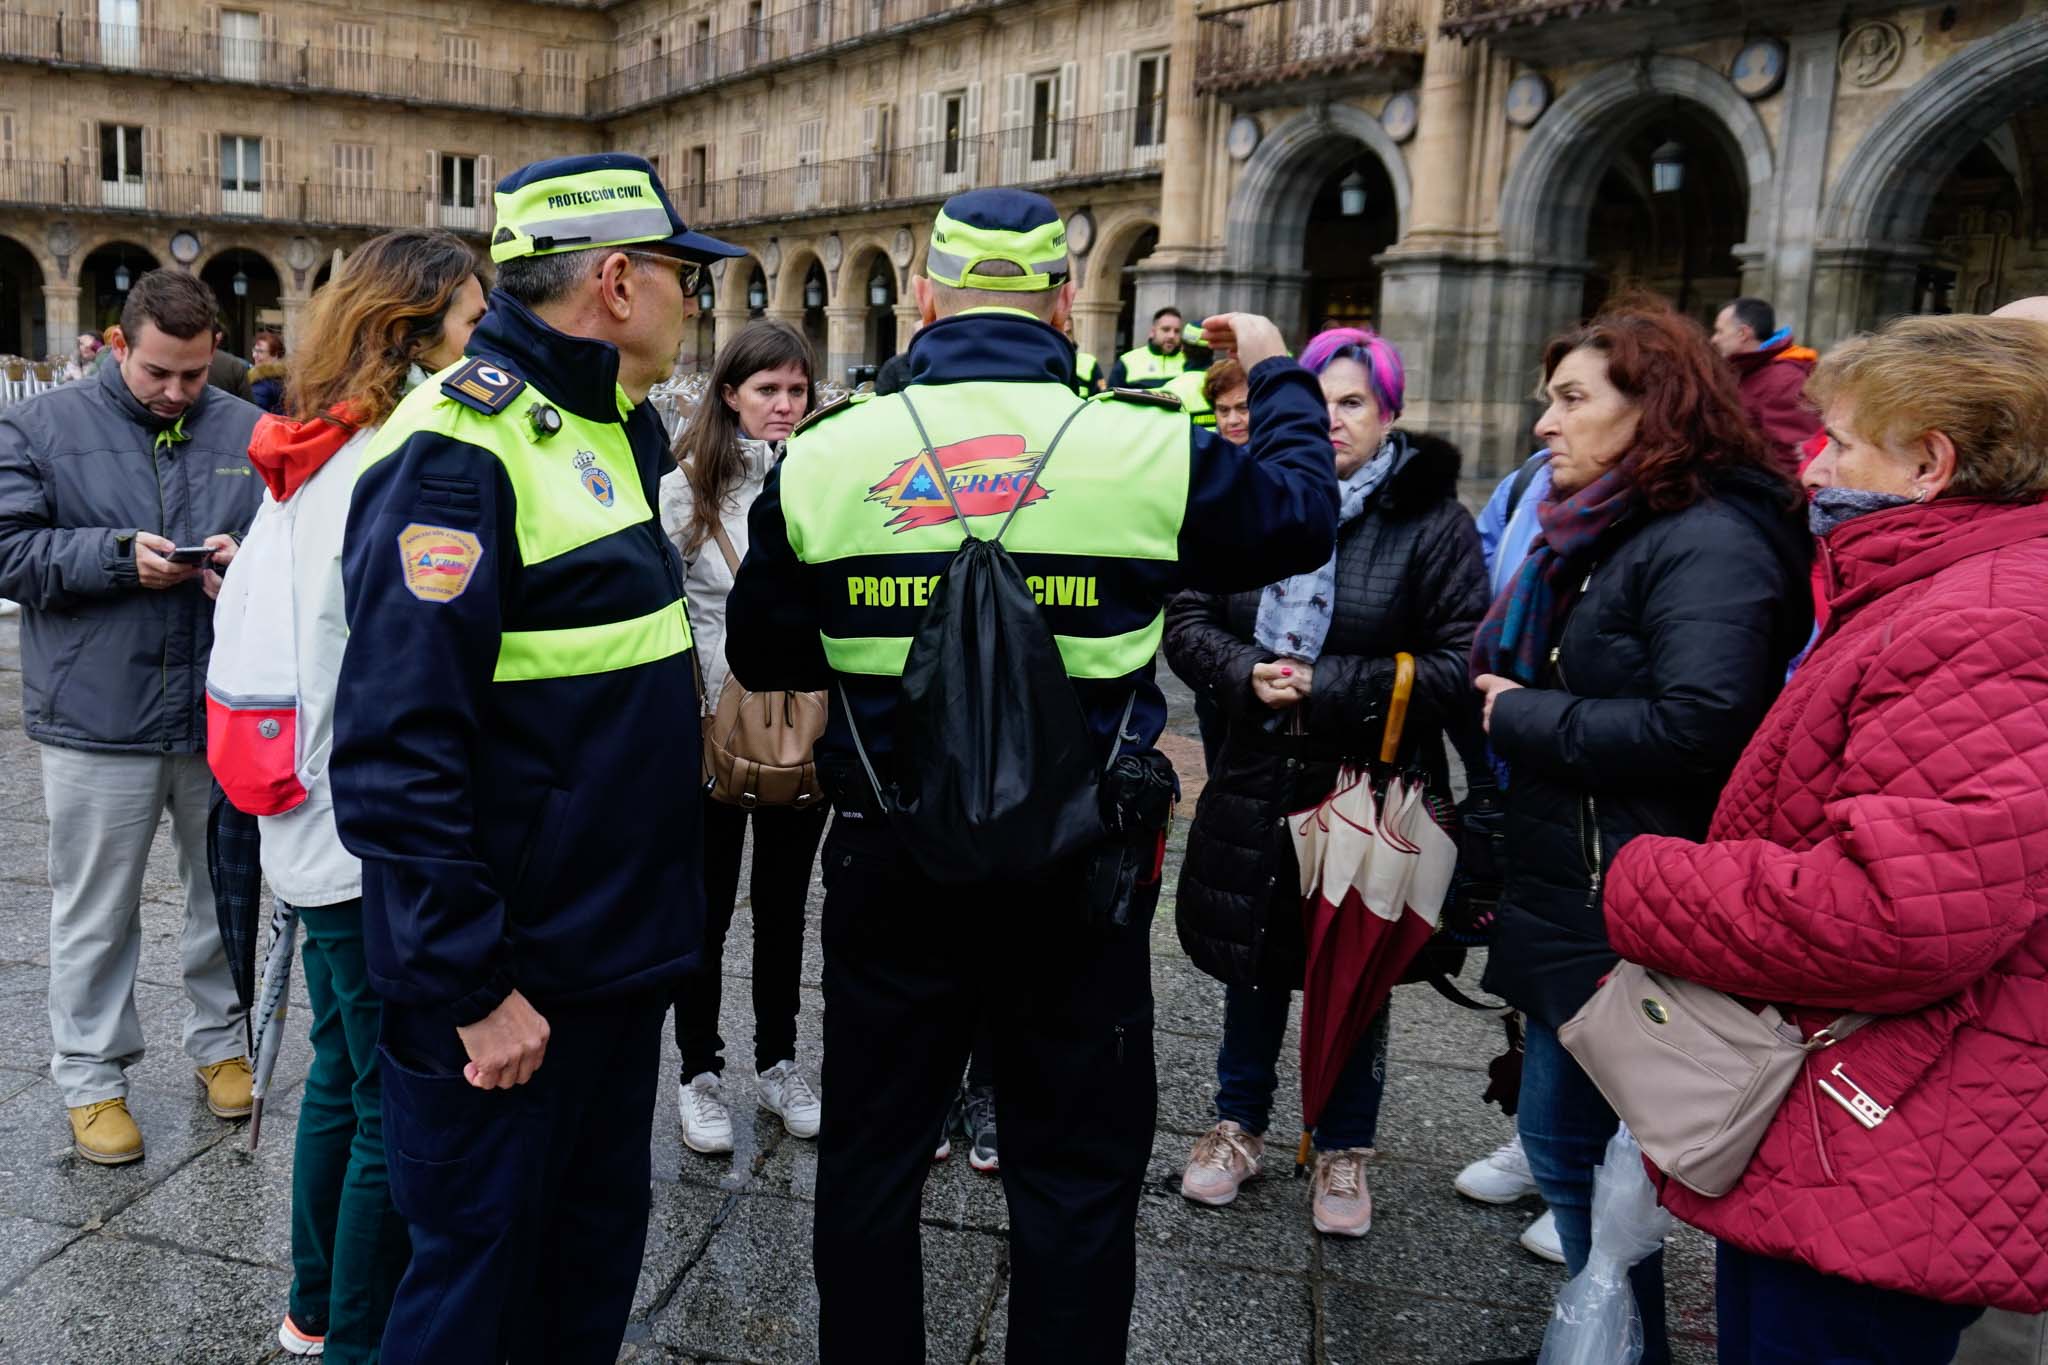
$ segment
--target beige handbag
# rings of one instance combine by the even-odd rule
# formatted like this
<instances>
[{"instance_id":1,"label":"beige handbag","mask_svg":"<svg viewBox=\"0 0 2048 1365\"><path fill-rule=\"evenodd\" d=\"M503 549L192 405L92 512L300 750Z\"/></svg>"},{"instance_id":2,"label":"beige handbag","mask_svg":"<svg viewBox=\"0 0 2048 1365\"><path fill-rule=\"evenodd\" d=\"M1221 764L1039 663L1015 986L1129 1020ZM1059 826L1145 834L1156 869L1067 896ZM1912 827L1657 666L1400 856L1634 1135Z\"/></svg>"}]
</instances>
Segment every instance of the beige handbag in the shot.
<instances>
[{"instance_id":1,"label":"beige handbag","mask_svg":"<svg viewBox=\"0 0 2048 1365\"><path fill-rule=\"evenodd\" d=\"M703 776L709 794L718 801L745 808L772 807L809 808L825 799L813 758L813 748L827 726L828 708L827 692L749 691L728 674L713 712L703 717ZM714 537L732 573L737 576L740 560L722 525L714 522ZM699 664L699 693L703 693L703 676Z\"/></svg>"},{"instance_id":2,"label":"beige handbag","mask_svg":"<svg viewBox=\"0 0 2048 1365\"><path fill-rule=\"evenodd\" d=\"M1720 1197L1737 1184L1809 1055L1831 1046L1873 1019L1869 1014L1845 1014L1807 1040L1773 1006L1755 1010L1723 992L1623 961L1559 1033L1560 1040L1634 1134L1646 1156L1670 1178L1705 1196ZM1875 1128L1890 1112L1835 1069L1842 1088L1823 1078L1817 1084L1867 1127Z\"/></svg>"}]
</instances>

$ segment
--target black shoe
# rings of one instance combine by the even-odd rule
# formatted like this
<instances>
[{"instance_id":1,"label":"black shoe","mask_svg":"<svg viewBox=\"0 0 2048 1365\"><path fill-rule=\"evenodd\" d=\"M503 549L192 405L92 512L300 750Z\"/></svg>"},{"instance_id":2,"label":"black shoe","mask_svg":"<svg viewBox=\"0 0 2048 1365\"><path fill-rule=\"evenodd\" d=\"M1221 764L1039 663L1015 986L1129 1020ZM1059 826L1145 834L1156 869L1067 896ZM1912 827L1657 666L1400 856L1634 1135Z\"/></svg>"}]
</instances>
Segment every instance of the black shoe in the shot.
<instances>
[{"instance_id":1,"label":"black shoe","mask_svg":"<svg viewBox=\"0 0 2048 1365\"><path fill-rule=\"evenodd\" d=\"M966 1093L964 1114L966 1131L972 1140L969 1161L974 1170L984 1173L993 1173L999 1169L995 1092L992 1086L971 1087Z\"/></svg>"}]
</instances>

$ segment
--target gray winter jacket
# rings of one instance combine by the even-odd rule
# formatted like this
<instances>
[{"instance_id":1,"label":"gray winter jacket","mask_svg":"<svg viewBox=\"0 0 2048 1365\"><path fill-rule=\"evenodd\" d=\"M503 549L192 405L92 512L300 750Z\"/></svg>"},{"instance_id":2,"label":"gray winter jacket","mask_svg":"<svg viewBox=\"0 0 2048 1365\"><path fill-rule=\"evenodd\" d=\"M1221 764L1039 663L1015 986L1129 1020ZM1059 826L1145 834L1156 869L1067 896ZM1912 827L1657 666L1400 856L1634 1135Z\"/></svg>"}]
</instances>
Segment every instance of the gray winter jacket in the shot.
<instances>
[{"instance_id":1,"label":"gray winter jacket","mask_svg":"<svg viewBox=\"0 0 2048 1365\"><path fill-rule=\"evenodd\" d=\"M208 387L177 424L165 424L132 396L114 363L84 381L40 394L0 412L0 596L21 602L25 729L37 741L70 748L116 752L191 754L205 749L204 684L212 637L212 606L197 579L160 592L139 587L132 540L142 530L191 546L218 532L241 536L261 503L263 487L246 458L258 409L233 395Z\"/></svg>"}]
</instances>

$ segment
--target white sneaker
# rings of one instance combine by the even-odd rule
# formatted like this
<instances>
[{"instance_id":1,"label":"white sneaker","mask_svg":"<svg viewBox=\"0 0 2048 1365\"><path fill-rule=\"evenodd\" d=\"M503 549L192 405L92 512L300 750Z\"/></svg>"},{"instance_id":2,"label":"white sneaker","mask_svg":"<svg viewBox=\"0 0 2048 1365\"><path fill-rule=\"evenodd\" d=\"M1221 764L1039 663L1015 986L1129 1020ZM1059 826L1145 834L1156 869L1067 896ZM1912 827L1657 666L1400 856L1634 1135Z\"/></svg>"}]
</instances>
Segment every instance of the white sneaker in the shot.
<instances>
[{"instance_id":1,"label":"white sneaker","mask_svg":"<svg viewBox=\"0 0 2048 1365\"><path fill-rule=\"evenodd\" d=\"M0 598L0 617L16 616L21 611L18 603L8 599Z\"/></svg>"},{"instance_id":2,"label":"white sneaker","mask_svg":"<svg viewBox=\"0 0 2048 1365\"><path fill-rule=\"evenodd\" d=\"M1542 1259L1560 1265L1566 1264L1566 1260L1557 1230L1554 1211L1547 1211L1520 1235L1518 1242L1525 1250Z\"/></svg>"},{"instance_id":3,"label":"white sneaker","mask_svg":"<svg viewBox=\"0 0 2048 1365\"><path fill-rule=\"evenodd\" d=\"M785 1060L758 1075L760 1105L781 1118L789 1135L800 1138L815 1138L821 1126L821 1100L805 1076L793 1060Z\"/></svg>"},{"instance_id":4,"label":"white sneaker","mask_svg":"<svg viewBox=\"0 0 2048 1365\"><path fill-rule=\"evenodd\" d=\"M679 1105L686 1147L701 1154L730 1153L734 1147L731 1113L723 1097L720 1077L715 1073L705 1071L679 1087Z\"/></svg>"},{"instance_id":5,"label":"white sneaker","mask_svg":"<svg viewBox=\"0 0 2048 1365\"><path fill-rule=\"evenodd\" d=\"M1516 1137L1487 1157L1472 1163L1463 1169L1455 1179L1454 1186L1458 1193L1476 1201L1492 1204L1507 1204L1538 1192L1520 1138Z\"/></svg>"}]
</instances>

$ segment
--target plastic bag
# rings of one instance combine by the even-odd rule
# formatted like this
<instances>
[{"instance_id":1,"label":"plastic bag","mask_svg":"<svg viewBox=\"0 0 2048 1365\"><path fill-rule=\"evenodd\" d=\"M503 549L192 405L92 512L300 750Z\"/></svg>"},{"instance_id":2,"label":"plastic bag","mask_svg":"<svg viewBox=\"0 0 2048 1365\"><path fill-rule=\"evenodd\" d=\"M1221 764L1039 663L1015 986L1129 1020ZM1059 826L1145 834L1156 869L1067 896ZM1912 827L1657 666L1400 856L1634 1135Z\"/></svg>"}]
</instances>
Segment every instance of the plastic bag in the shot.
<instances>
[{"instance_id":1,"label":"plastic bag","mask_svg":"<svg viewBox=\"0 0 2048 1365\"><path fill-rule=\"evenodd\" d=\"M1672 1216L1660 1207L1637 1141L1623 1124L1608 1145L1603 1163L1596 1171L1592 1210L1592 1245L1586 1268L1561 1289L1543 1345L1538 1365L1638 1365L1644 1350L1643 1326L1628 1276L1630 1269L1662 1247Z\"/></svg>"}]
</instances>

